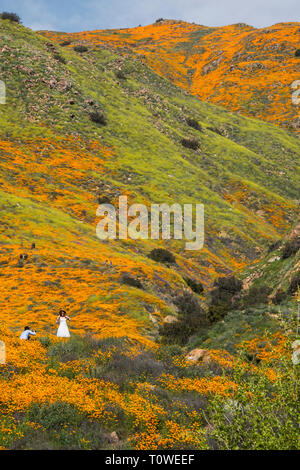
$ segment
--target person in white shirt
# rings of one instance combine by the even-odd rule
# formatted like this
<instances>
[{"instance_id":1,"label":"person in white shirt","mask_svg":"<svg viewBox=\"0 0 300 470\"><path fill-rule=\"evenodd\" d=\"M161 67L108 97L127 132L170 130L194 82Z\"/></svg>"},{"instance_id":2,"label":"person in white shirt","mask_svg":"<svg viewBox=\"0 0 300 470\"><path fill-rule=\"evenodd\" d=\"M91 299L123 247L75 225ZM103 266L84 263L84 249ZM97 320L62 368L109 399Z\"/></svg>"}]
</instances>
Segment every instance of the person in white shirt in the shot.
<instances>
[{"instance_id":1,"label":"person in white shirt","mask_svg":"<svg viewBox=\"0 0 300 470\"><path fill-rule=\"evenodd\" d=\"M20 339L27 340L29 340L31 336L35 336L36 335L36 331L34 330L30 330L30 329L27 325L22 333L21 332Z\"/></svg>"}]
</instances>

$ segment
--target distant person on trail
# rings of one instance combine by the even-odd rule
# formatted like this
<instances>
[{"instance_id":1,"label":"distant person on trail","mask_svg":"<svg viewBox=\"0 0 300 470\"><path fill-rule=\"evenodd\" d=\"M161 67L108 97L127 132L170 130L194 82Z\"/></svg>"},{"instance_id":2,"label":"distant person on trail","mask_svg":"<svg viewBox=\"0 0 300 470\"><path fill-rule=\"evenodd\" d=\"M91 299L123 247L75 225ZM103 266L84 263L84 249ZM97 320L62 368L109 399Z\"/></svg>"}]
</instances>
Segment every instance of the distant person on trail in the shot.
<instances>
[{"instance_id":1,"label":"distant person on trail","mask_svg":"<svg viewBox=\"0 0 300 470\"><path fill-rule=\"evenodd\" d=\"M25 340L29 340L31 336L35 336L36 335L36 331L34 330L30 330L29 326L26 326L23 332L21 333L20 338L20 339Z\"/></svg>"},{"instance_id":2,"label":"distant person on trail","mask_svg":"<svg viewBox=\"0 0 300 470\"><path fill-rule=\"evenodd\" d=\"M64 310L60 310L57 318L56 323L59 323L59 326L57 332L57 337L65 337L69 338L70 336L69 330L68 328L67 321L68 321L72 320L67 316L65 311Z\"/></svg>"}]
</instances>

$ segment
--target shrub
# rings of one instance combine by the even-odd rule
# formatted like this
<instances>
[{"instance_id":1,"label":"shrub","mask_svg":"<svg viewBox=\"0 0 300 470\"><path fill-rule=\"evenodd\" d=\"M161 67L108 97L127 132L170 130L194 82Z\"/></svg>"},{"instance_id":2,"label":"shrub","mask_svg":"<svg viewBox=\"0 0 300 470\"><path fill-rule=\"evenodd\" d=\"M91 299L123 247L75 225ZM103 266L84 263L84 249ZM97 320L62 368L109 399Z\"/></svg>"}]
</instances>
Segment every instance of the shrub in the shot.
<instances>
[{"instance_id":1,"label":"shrub","mask_svg":"<svg viewBox=\"0 0 300 470\"><path fill-rule=\"evenodd\" d=\"M98 203L101 204L109 204L111 203L111 199L107 196L103 195L105 196L98 196Z\"/></svg>"},{"instance_id":2,"label":"shrub","mask_svg":"<svg viewBox=\"0 0 300 470\"><path fill-rule=\"evenodd\" d=\"M105 117L102 112L96 111L89 113L89 117L91 121L97 124L100 124L105 126L107 123L107 121Z\"/></svg>"},{"instance_id":3,"label":"shrub","mask_svg":"<svg viewBox=\"0 0 300 470\"><path fill-rule=\"evenodd\" d=\"M230 310L231 309L231 305L229 303L225 302L219 302L215 304L211 304L209 307L208 314L208 318L211 324L212 323L216 322L224 318Z\"/></svg>"},{"instance_id":4,"label":"shrub","mask_svg":"<svg viewBox=\"0 0 300 470\"><path fill-rule=\"evenodd\" d=\"M162 343L173 343L181 345L187 344L188 338L193 332L186 324L185 326L183 321L179 321L172 323L165 323L159 327L159 332L162 338Z\"/></svg>"},{"instance_id":5,"label":"shrub","mask_svg":"<svg viewBox=\"0 0 300 470\"><path fill-rule=\"evenodd\" d=\"M185 147L193 150L197 150L199 147L199 142L195 139L185 139L185 138L181 140L181 144Z\"/></svg>"},{"instance_id":6,"label":"shrub","mask_svg":"<svg viewBox=\"0 0 300 470\"><path fill-rule=\"evenodd\" d=\"M155 248L157 249L154 249L150 252L149 257L153 260L157 262L170 263L175 263L176 261L174 256L172 253L165 249L159 248Z\"/></svg>"},{"instance_id":7,"label":"shrub","mask_svg":"<svg viewBox=\"0 0 300 470\"><path fill-rule=\"evenodd\" d=\"M202 127L201 126L196 119L192 118L186 118L187 125L197 130L202 131Z\"/></svg>"},{"instance_id":8,"label":"shrub","mask_svg":"<svg viewBox=\"0 0 300 470\"><path fill-rule=\"evenodd\" d=\"M71 41L65 40L67 41L63 41L60 45L62 47L63 47L67 46L71 44Z\"/></svg>"},{"instance_id":9,"label":"shrub","mask_svg":"<svg viewBox=\"0 0 300 470\"><path fill-rule=\"evenodd\" d=\"M279 248L281 244L281 240L277 240L279 241L276 241L272 243L268 246L268 253L270 253L275 250Z\"/></svg>"},{"instance_id":10,"label":"shrub","mask_svg":"<svg viewBox=\"0 0 300 470\"><path fill-rule=\"evenodd\" d=\"M20 16L15 13L9 12L3 12L0 14L0 18L4 20L10 20L11 22L15 22L20 24L21 22Z\"/></svg>"},{"instance_id":11,"label":"shrub","mask_svg":"<svg viewBox=\"0 0 300 470\"><path fill-rule=\"evenodd\" d=\"M121 354L115 354L109 364L109 369L117 371L119 374L128 376L133 377L140 377L157 376L161 375L164 369L164 365L160 362L156 361L153 357L151 353L147 352L143 352L137 356L133 357L129 357Z\"/></svg>"},{"instance_id":12,"label":"shrub","mask_svg":"<svg viewBox=\"0 0 300 470\"><path fill-rule=\"evenodd\" d=\"M232 308L236 299L239 295L242 288L242 282L233 276L229 276L227 277L220 277L214 281L213 287L215 288L211 292L211 300L208 313L208 318L211 323L221 320Z\"/></svg>"},{"instance_id":13,"label":"shrub","mask_svg":"<svg viewBox=\"0 0 300 470\"><path fill-rule=\"evenodd\" d=\"M162 18L157 19L155 22L157 23L162 22L165 20Z\"/></svg>"},{"instance_id":14,"label":"shrub","mask_svg":"<svg viewBox=\"0 0 300 470\"><path fill-rule=\"evenodd\" d=\"M288 291L290 294L294 294L300 287L300 271L299 271L292 277Z\"/></svg>"},{"instance_id":15,"label":"shrub","mask_svg":"<svg viewBox=\"0 0 300 470\"><path fill-rule=\"evenodd\" d=\"M265 285L261 285L263 286L252 286L244 297L243 302L245 306L252 306L269 303L268 302L268 297L272 290L269 286Z\"/></svg>"},{"instance_id":16,"label":"shrub","mask_svg":"<svg viewBox=\"0 0 300 470\"><path fill-rule=\"evenodd\" d=\"M232 369L230 380L237 384L237 389L233 399L229 398L225 400L217 394L212 394L209 400L209 404L206 414L210 426L208 442L212 444L214 449L223 450L227 449L244 450L296 450L299 445L299 434L298 425L295 414L298 407L296 390L297 386L297 377L293 368L293 364L290 358L280 357L279 361L275 354L276 359L265 365L261 362L260 367L250 373L248 369L241 365ZM267 372L272 367L274 374L280 376L280 380L271 381L267 377Z\"/></svg>"},{"instance_id":17,"label":"shrub","mask_svg":"<svg viewBox=\"0 0 300 470\"><path fill-rule=\"evenodd\" d=\"M67 450L102 449L107 448L111 442L109 434L105 430L100 421L91 420L85 415L80 413L74 405L64 402L56 402L51 404L48 403L42 404L37 403L31 404L26 415L22 420L22 437L12 442L9 449L18 450ZM42 427L38 429L33 429L27 425L31 422L38 423ZM118 412L117 408L107 410L107 411ZM121 418L119 412L116 419Z\"/></svg>"},{"instance_id":18,"label":"shrub","mask_svg":"<svg viewBox=\"0 0 300 470\"><path fill-rule=\"evenodd\" d=\"M141 289L143 289L143 286L140 280L135 278L132 276L126 273L124 273L121 278L123 283L127 285Z\"/></svg>"},{"instance_id":19,"label":"shrub","mask_svg":"<svg viewBox=\"0 0 300 470\"><path fill-rule=\"evenodd\" d=\"M81 45L76 45L78 46L74 46L73 50L74 48L74 52L75 51L79 53L87 52L88 51L88 47Z\"/></svg>"},{"instance_id":20,"label":"shrub","mask_svg":"<svg viewBox=\"0 0 300 470\"><path fill-rule=\"evenodd\" d=\"M297 49L295 52L295 57L300 57L300 49Z\"/></svg>"},{"instance_id":21,"label":"shrub","mask_svg":"<svg viewBox=\"0 0 300 470\"><path fill-rule=\"evenodd\" d=\"M287 292L286 292L281 289L279 289L276 293L273 299L273 303L277 305L284 301L287 297Z\"/></svg>"},{"instance_id":22,"label":"shrub","mask_svg":"<svg viewBox=\"0 0 300 470\"><path fill-rule=\"evenodd\" d=\"M42 345L47 348L51 346L51 340L49 336L45 336L47 337L40 337L39 340Z\"/></svg>"},{"instance_id":23,"label":"shrub","mask_svg":"<svg viewBox=\"0 0 300 470\"><path fill-rule=\"evenodd\" d=\"M193 279L191 278L185 277L184 279L187 284L191 289L194 292L198 294L201 294L204 290L203 286L201 282Z\"/></svg>"},{"instance_id":24,"label":"shrub","mask_svg":"<svg viewBox=\"0 0 300 470\"><path fill-rule=\"evenodd\" d=\"M215 287L219 289L225 290L231 293L231 294L235 294L241 291L243 285L242 281L239 280L233 276L228 276L230 277L220 277L214 281L214 287Z\"/></svg>"},{"instance_id":25,"label":"shrub","mask_svg":"<svg viewBox=\"0 0 300 470\"><path fill-rule=\"evenodd\" d=\"M54 53L53 57L55 57L53 58L61 63L65 64L67 63L65 59L58 53Z\"/></svg>"},{"instance_id":26,"label":"shrub","mask_svg":"<svg viewBox=\"0 0 300 470\"><path fill-rule=\"evenodd\" d=\"M291 256L296 254L300 248L300 237L296 237L286 242L281 256L282 259L286 259L290 257Z\"/></svg>"},{"instance_id":27,"label":"shrub","mask_svg":"<svg viewBox=\"0 0 300 470\"><path fill-rule=\"evenodd\" d=\"M65 363L66 362L78 359L84 357L89 356L97 346L92 338L88 336L83 337L79 336L72 335L70 339L67 342L63 341L55 344L49 347L48 351L48 355L55 358L60 361Z\"/></svg>"}]
</instances>

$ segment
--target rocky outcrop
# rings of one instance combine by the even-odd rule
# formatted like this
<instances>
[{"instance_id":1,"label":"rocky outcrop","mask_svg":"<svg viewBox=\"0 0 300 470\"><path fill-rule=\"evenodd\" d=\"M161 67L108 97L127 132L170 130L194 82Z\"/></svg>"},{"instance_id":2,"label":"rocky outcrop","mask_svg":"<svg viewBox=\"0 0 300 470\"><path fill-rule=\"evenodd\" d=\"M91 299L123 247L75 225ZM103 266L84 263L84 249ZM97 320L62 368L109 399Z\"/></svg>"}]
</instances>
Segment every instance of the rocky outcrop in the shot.
<instances>
[{"instance_id":1,"label":"rocky outcrop","mask_svg":"<svg viewBox=\"0 0 300 470\"><path fill-rule=\"evenodd\" d=\"M185 358L187 360L186 361L194 363L199 362L204 363L202 364L207 364L212 362L212 359L208 350L204 349L196 348L188 353Z\"/></svg>"}]
</instances>

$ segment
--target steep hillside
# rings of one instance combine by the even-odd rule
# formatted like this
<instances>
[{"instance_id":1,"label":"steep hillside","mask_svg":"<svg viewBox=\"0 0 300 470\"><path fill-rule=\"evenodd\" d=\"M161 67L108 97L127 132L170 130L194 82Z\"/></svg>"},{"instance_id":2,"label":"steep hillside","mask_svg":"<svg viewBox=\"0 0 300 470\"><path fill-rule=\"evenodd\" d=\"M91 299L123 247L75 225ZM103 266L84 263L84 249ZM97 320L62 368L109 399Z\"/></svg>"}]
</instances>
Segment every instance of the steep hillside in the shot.
<instances>
[{"instance_id":1,"label":"steep hillside","mask_svg":"<svg viewBox=\"0 0 300 470\"><path fill-rule=\"evenodd\" d=\"M245 24L237 24L221 27L211 27L170 20L162 20L152 25L130 29L90 31L70 34L45 31L41 33L58 44L68 40L73 44L79 43L91 45L96 48L105 44L118 49L125 54L128 49L138 54L158 73L197 96L202 100L223 106L232 111L272 122L299 132L299 106L292 103L292 83L299 78L299 56L294 56L300 45L300 23L280 23L267 28L257 29Z\"/></svg>"},{"instance_id":2,"label":"steep hillside","mask_svg":"<svg viewBox=\"0 0 300 470\"><path fill-rule=\"evenodd\" d=\"M225 275L248 276L252 266L261 262L267 246L281 240L296 221L299 209L299 138L276 126L231 113L223 108L202 102L156 73L129 49L121 51L110 46L79 48L54 46L48 39L17 24L0 20L0 78L6 85L6 104L0 105L0 338L6 344L6 362L0 365L0 449L297 449L298 433L294 418L297 406L295 361L291 362L292 344L295 339L294 306L282 332L276 318L248 313L245 309L232 318L232 311L211 328L207 311L211 285ZM96 209L101 202L117 204L120 194L128 196L129 203L205 203L205 242L203 250L186 251L184 240L116 240L102 243L96 236ZM57 338L55 320L62 306L71 317L71 339ZM157 247L168 249L169 262L156 261L148 255ZM19 340L20 330L28 324L37 330L37 336L28 341ZM170 341L162 331L180 327L181 344Z\"/></svg>"},{"instance_id":3,"label":"steep hillside","mask_svg":"<svg viewBox=\"0 0 300 470\"><path fill-rule=\"evenodd\" d=\"M236 353L239 344L255 334L260 335L277 331L279 325L284 326L293 315L297 313L299 323L299 304L297 309L295 302L299 302L300 282L300 221L298 220L291 231L282 239L266 247L264 255L251 266L247 266L239 276L242 281L242 289L240 293L235 299L232 305L228 306L226 314L223 310L220 321L202 330L190 340L189 348L198 347L213 349L225 348L229 353ZM210 306L215 307L217 295L211 295ZM234 296L230 295L233 301ZM219 295L223 293L217 291Z\"/></svg>"}]
</instances>

